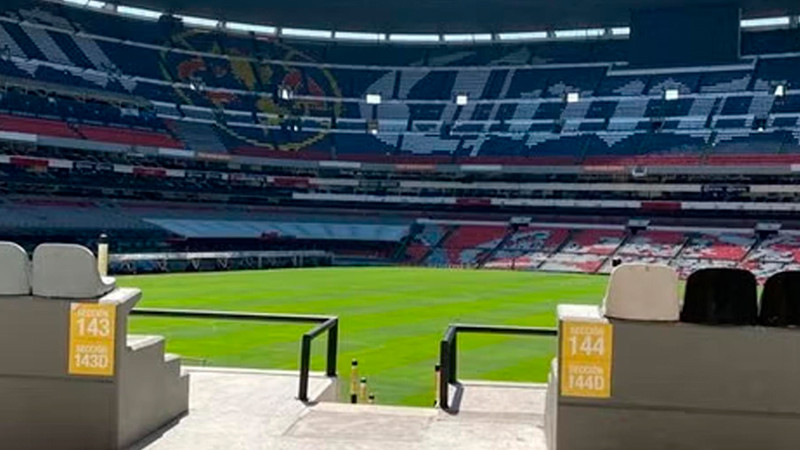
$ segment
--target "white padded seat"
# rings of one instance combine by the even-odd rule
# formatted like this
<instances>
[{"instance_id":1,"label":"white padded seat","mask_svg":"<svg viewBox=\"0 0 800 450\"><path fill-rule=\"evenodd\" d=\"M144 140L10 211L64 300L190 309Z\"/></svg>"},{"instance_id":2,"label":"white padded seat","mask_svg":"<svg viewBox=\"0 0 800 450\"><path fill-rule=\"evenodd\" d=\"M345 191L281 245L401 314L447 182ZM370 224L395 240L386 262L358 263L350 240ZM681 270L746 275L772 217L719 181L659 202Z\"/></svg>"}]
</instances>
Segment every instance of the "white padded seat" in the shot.
<instances>
[{"instance_id":1,"label":"white padded seat","mask_svg":"<svg viewBox=\"0 0 800 450\"><path fill-rule=\"evenodd\" d=\"M88 249L82 246L69 244L41 244L35 250L33 256L33 268L32 287L33 295L43 297L53 298L86 299L97 298L109 292L115 288L115 279L107 277L101 277L98 271L96 258Z\"/></svg>"},{"instance_id":2,"label":"white padded seat","mask_svg":"<svg viewBox=\"0 0 800 450\"><path fill-rule=\"evenodd\" d=\"M31 291L30 280L30 263L26 251L20 246L11 242L0 242L0 296L12 296L30 295Z\"/></svg>"},{"instance_id":3,"label":"white padded seat","mask_svg":"<svg viewBox=\"0 0 800 450\"><path fill-rule=\"evenodd\" d=\"M678 293L679 282L677 272L672 268L665 265L655 264L624 264L615 268L611 273L604 302L604 312L606 317L621 319L647 321L678 321L680 314L680 301Z\"/></svg>"}]
</instances>

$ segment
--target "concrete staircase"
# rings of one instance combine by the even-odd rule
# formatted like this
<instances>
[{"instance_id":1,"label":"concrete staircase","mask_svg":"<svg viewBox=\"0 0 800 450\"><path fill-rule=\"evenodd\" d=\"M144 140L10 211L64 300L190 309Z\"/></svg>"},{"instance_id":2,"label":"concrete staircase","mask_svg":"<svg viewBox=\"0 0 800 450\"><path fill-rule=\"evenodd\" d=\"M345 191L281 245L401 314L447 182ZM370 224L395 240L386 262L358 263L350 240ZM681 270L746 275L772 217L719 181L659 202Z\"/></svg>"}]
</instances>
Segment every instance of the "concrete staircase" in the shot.
<instances>
[{"instance_id":1,"label":"concrete staircase","mask_svg":"<svg viewBox=\"0 0 800 450\"><path fill-rule=\"evenodd\" d=\"M519 450L546 450L543 431L546 386L539 384L475 382L467 381L451 386L451 403L457 412L447 412L431 407L411 407L334 403L325 394L338 391L335 381L316 375L311 378L312 402L305 404L295 400L297 373L235 369L188 368L192 376L192 412L180 422L143 447L151 450L240 448L296 450L315 449L340 450L427 450L448 448L470 450L496 449Z\"/></svg>"},{"instance_id":2,"label":"concrete staircase","mask_svg":"<svg viewBox=\"0 0 800 450\"><path fill-rule=\"evenodd\" d=\"M128 335L124 358L125 370L120 373L120 385L121 393L128 401L119 407L120 420L129 423L137 423L148 429L155 429L183 413L188 402L189 392L189 375L181 372L181 361L179 356L165 353L165 340L162 336ZM124 442L133 442L137 436L127 436L123 434L120 439Z\"/></svg>"}]
</instances>

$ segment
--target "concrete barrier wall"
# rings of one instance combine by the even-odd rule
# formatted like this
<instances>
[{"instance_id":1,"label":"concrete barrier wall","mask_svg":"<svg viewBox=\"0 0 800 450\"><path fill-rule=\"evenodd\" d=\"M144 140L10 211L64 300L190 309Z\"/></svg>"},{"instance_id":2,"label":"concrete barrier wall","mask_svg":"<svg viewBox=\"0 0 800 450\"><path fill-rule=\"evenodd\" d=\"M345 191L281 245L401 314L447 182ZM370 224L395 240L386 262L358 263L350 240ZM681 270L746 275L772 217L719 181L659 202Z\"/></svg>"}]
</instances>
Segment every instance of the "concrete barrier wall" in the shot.
<instances>
[{"instance_id":1,"label":"concrete barrier wall","mask_svg":"<svg viewBox=\"0 0 800 450\"><path fill-rule=\"evenodd\" d=\"M113 377L74 375L68 373L69 345L70 301L29 297L0 297L0 439L2 448L104 450L126 447L188 410L188 376L180 374L180 361L175 358L165 359L162 337L132 345L127 333L128 314L142 294L137 289L119 289L94 302L110 303L116 306L115 353L115 368Z\"/></svg>"},{"instance_id":2,"label":"concrete barrier wall","mask_svg":"<svg viewBox=\"0 0 800 450\"><path fill-rule=\"evenodd\" d=\"M798 449L800 440L800 330L744 326L712 326L681 323L660 323L604 319L596 307L585 307L583 318L560 317L560 324L573 320L593 320L613 326L613 349L611 365L611 395L607 398L564 396L560 384L556 413L556 438L558 450L643 449L656 450L667 449ZM559 352L559 368L563 362L563 355Z\"/></svg>"}]
</instances>

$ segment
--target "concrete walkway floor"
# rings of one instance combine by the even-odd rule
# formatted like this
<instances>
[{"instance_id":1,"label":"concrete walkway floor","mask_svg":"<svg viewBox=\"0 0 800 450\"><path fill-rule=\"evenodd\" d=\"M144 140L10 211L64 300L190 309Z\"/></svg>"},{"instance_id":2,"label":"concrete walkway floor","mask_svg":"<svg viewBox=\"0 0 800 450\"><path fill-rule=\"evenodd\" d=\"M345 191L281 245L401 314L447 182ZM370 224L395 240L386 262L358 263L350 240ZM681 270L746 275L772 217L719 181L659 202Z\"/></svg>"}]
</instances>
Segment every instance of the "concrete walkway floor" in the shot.
<instances>
[{"instance_id":1,"label":"concrete walkway floor","mask_svg":"<svg viewBox=\"0 0 800 450\"><path fill-rule=\"evenodd\" d=\"M417 408L323 402L307 405L296 400L298 378L296 372L254 371L248 370L191 368L190 413L175 424L155 434L135 448L152 450L257 449L282 450L309 449L319 450L468 449L514 449L545 450L542 427L544 404L544 386L538 385L479 383L466 383L459 389L454 391L453 404L459 408L459 414L451 414L432 408ZM330 398L337 391L336 383L322 376L314 376L310 383L311 398Z\"/></svg>"}]
</instances>

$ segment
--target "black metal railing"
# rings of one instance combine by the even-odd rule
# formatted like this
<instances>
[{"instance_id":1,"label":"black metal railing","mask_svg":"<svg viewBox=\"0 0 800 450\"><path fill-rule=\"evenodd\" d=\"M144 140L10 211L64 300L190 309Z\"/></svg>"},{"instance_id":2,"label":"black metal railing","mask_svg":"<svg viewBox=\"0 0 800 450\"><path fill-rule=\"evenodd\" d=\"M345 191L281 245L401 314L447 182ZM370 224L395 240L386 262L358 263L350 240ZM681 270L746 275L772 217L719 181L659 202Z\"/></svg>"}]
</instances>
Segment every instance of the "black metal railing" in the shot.
<instances>
[{"instance_id":1,"label":"black metal railing","mask_svg":"<svg viewBox=\"0 0 800 450\"><path fill-rule=\"evenodd\" d=\"M318 325L302 335L301 342L298 399L304 402L308 402L308 388L310 372L311 346L314 339L326 331L328 332L326 368L326 376L331 377L336 377L336 370L338 346L338 317L308 315L256 313L200 310L136 308L131 311L131 315L155 317L164 317L188 319L199 319L265 322L300 323L313 323Z\"/></svg>"},{"instance_id":2,"label":"black metal railing","mask_svg":"<svg viewBox=\"0 0 800 450\"><path fill-rule=\"evenodd\" d=\"M459 333L515 335L540 336L557 336L557 328L509 326L476 325L470 324L451 324L446 331L440 343L440 370L439 397L439 406L444 410L449 410L449 390L450 384L457 384L457 337Z\"/></svg>"}]
</instances>

